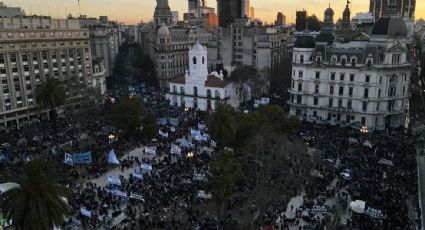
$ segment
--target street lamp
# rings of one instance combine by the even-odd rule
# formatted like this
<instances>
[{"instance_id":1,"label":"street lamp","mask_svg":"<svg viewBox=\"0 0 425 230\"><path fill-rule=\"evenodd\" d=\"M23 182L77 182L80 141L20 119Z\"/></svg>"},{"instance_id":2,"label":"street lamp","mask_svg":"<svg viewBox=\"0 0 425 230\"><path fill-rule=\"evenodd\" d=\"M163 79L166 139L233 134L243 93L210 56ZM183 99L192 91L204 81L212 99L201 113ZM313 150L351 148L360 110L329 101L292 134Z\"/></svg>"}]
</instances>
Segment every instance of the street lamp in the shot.
<instances>
[{"instance_id":1,"label":"street lamp","mask_svg":"<svg viewBox=\"0 0 425 230\"><path fill-rule=\"evenodd\" d=\"M188 158L193 158L194 156L193 152L189 152L187 155Z\"/></svg>"},{"instance_id":2,"label":"street lamp","mask_svg":"<svg viewBox=\"0 0 425 230\"><path fill-rule=\"evenodd\" d=\"M362 128L360 130L361 133L366 134L369 132L368 127L366 126L362 126Z\"/></svg>"},{"instance_id":3,"label":"street lamp","mask_svg":"<svg viewBox=\"0 0 425 230\"><path fill-rule=\"evenodd\" d=\"M109 144L110 144L116 140L116 136L112 133L108 135Z\"/></svg>"}]
</instances>

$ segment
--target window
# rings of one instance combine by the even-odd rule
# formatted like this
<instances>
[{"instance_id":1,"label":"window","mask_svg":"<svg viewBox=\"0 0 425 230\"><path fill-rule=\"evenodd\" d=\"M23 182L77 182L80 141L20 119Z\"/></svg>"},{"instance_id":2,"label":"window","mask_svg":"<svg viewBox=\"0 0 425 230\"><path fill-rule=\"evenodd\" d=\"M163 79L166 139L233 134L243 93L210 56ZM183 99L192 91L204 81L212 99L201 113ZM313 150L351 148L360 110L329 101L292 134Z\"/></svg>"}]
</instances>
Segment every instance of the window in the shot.
<instances>
[{"instance_id":1,"label":"window","mask_svg":"<svg viewBox=\"0 0 425 230\"><path fill-rule=\"evenodd\" d=\"M217 90L215 90L215 97L216 99L220 99L220 92Z\"/></svg>"},{"instance_id":2,"label":"window","mask_svg":"<svg viewBox=\"0 0 425 230\"><path fill-rule=\"evenodd\" d=\"M198 95L198 90L196 86L193 88L193 95L196 96Z\"/></svg>"},{"instance_id":3,"label":"window","mask_svg":"<svg viewBox=\"0 0 425 230\"><path fill-rule=\"evenodd\" d=\"M373 60L370 58L368 58L367 61L367 68L371 68L373 63Z\"/></svg>"},{"instance_id":4,"label":"window","mask_svg":"<svg viewBox=\"0 0 425 230\"><path fill-rule=\"evenodd\" d=\"M211 90L209 88L207 91L207 97L210 98L211 98Z\"/></svg>"},{"instance_id":5,"label":"window","mask_svg":"<svg viewBox=\"0 0 425 230\"><path fill-rule=\"evenodd\" d=\"M183 94L185 93L184 87L182 85L180 88L180 93Z\"/></svg>"},{"instance_id":6,"label":"window","mask_svg":"<svg viewBox=\"0 0 425 230\"><path fill-rule=\"evenodd\" d=\"M341 58L341 66L345 66L346 65L346 61L347 61L345 57Z\"/></svg>"},{"instance_id":7,"label":"window","mask_svg":"<svg viewBox=\"0 0 425 230\"><path fill-rule=\"evenodd\" d=\"M196 57L193 57L193 64L197 64L197 60Z\"/></svg>"},{"instance_id":8,"label":"window","mask_svg":"<svg viewBox=\"0 0 425 230\"><path fill-rule=\"evenodd\" d=\"M367 107L368 103L367 102L363 102L362 109L363 111L367 111Z\"/></svg>"},{"instance_id":9,"label":"window","mask_svg":"<svg viewBox=\"0 0 425 230\"><path fill-rule=\"evenodd\" d=\"M344 93L344 87L342 86L340 87L339 88L339 95L343 95Z\"/></svg>"},{"instance_id":10,"label":"window","mask_svg":"<svg viewBox=\"0 0 425 230\"><path fill-rule=\"evenodd\" d=\"M357 59L355 58L351 58L351 66L354 67L356 66Z\"/></svg>"},{"instance_id":11,"label":"window","mask_svg":"<svg viewBox=\"0 0 425 230\"><path fill-rule=\"evenodd\" d=\"M202 64L206 63L205 62L205 58L203 56L202 58Z\"/></svg>"},{"instance_id":12,"label":"window","mask_svg":"<svg viewBox=\"0 0 425 230\"><path fill-rule=\"evenodd\" d=\"M303 64L304 62L304 55L301 55L300 58L300 63Z\"/></svg>"},{"instance_id":13,"label":"window","mask_svg":"<svg viewBox=\"0 0 425 230\"><path fill-rule=\"evenodd\" d=\"M328 107L332 107L333 105L333 98L329 98L329 100Z\"/></svg>"},{"instance_id":14,"label":"window","mask_svg":"<svg viewBox=\"0 0 425 230\"><path fill-rule=\"evenodd\" d=\"M314 97L314 105L318 105L318 99L319 101L318 97Z\"/></svg>"},{"instance_id":15,"label":"window","mask_svg":"<svg viewBox=\"0 0 425 230\"><path fill-rule=\"evenodd\" d=\"M353 87L349 87L349 95L350 97L353 96Z\"/></svg>"},{"instance_id":16,"label":"window","mask_svg":"<svg viewBox=\"0 0 425 230\"><path fill-rule=\"evenodd\" d=\"M302 78L303 76L303 72L301 71L299 71L299 78Z\"/></svg>"},{"instance_id":17,"label":"window","mask_svg":"<svg viewBox=\"0 0 425 230\"><path fill-rule=\"evenodd\" d=\"M331 79L332 81L335 80L335 73L331 73Z\"/></svg>"},{"instance_id":18,"label":"window","mask_svg":"<svg viewBox=\"0 0 425 230\"><path fill-rule=\"evenodd\" d=\"M297 103L300 104L302 103L302 96L301 95L297 95Z\"/></svg>"},{"instance_id":19,"label":"window","mask_svg":"<svg viewBox=\"0 0 425 230\"><path fill-rule=\"evenodd\" d=\"M368 98L369 90L370 89L366 88L364 90L364 98Z\"/></svg>"},{"instance_id":20,"label":"window","mask_svg":"<svg viewBox=\"0 0 425 230\"><path fill-rule=\"evenodd\" d=\"M392 63L393 65L397 65L400 64L400 54L393 54L392 59Z\"/></svg>"},{"instance_id":21,"label":"window","mask_svg":"<svg viewBox=\"0 0 425 230\"><path fill-rule=\"evenodd\" d=\"M301 92L302 90L302 83L298 83L298 91Z\"/></svg>"},{"instance_id":22,"label":"window","mask_svg":"<svg viewBox=\"0 0 425 230\"><path fill-rule=\"evenodd\" d=\"M366 75L365 78L365 82L368 83L370 82L370 75Z\"/></svg>"},{"instance_id":23,"label":"window","mask_svg":"<svg viewBox=\"0 0 425 230\"><path fill-rule=\"evenodd\" d=\"M338 108L342 108L342 103L343 103L341 98L340 100L339 98L338 103Z\"/></svg>"},{"instance_id":24,"label":"window","mask_svg":"<svg viewBox=\"0 0 425 230\"><path fill-rule=\"evenodd\" d=\"M344 81L345 77L345 75L346 74L342 73L340 75L340 81Z\"/></svg>"},{"instance_id":25,"label":"window","mask_svg":"<svg viewBox=\"0 0 425 230\"><path fill-rule=\"evenodd\" d=\"M315 87L315 93L319 93L320 86L318 85L320 84L316 84Z\"/></svg>"},{"instance_id":26,"label":"window","mask_svg":"<svg viewBox=\"0 0 425 230\"><path fill-rule=\"evenodd\" d=\"M378 92L378 98L380 98L381 93L381 89L379 89Z\"/></svg>"},{"instance_id":27,"label":"window","mask_svg":"<svg viewBox=\"0 0 425 230\"><path fill-rule=\"evenodd\" d=\"M333 95L334 93L334 86L330 86L330 95Z\"/></svg>"},{"instance_id":28,"label":"window","mask_svg":"<svg viewBox=\"0 0 425 230\"><path fill-rule=\"evenodd\" d=\"M350 74L350 82L353 82L354 80L355 75L354 74Z\"/></svg>"},{"instance_id":29,"label":"window","mask_svg":"<svg viewBox=\"0 0 425 230\"><path fill-rule=\"evenodd\" d=\"M348 109L352 109L352 102L350 99L347 103L347 107Z\"/></svg>"},{"instance_id":30,"label":"window","mask_svg":"<svg viewBox=\"0 0 425 230\"><path fill-rule=\"evenodd\" d=\"M320 72L316 72L316 79L320 79Z\"/></svg>"},{"instance_id":31,"label":"window","mask_svg":"<svg viewBox=\"0 0 425 230\"><path fill-rule=\"evenodd\" d=\"M380 107L380 103L378 101L377 106L377 111L379 111Z\"/></svg>"},{"instance_id":32,"label":"window","mask_svg":"<svg viewBox=\"0 0 425 230\"><path fill-rule=\"evenodd\" d=\"M321 56L317 56L319 57L316 57L316 64L320 65L321 63L321 58L322 60Z\"/></svg>"},{"instance_id":33,"label":"window","mask_svg":"<svg viewBox=\"0 0 425 230\"><path fill-rule=\"evenodd\" d=\"M335 65L337 61L337 57L336 56L332 56L331 60L331 64L334 65Z\"/></svg>"},{"instance_id":34,"label":"window","mask_svg":"<svg viewBox=\"0 0 425 230\"><path fill-rule=\"evenodd\" d=\"M366 118L365 117L361 117L361 123L362 125L366 125Z\"/></svg>"},{"instance_id":35,"label":"window","mask_svg":"<svg viewBox=\"0 0 425 230\"><path fill-rule=\"evenodd\" d=\"M177 91L177 87L175 86L173 86L173 93L176 93Z\"/></svg>"}]
</instances>

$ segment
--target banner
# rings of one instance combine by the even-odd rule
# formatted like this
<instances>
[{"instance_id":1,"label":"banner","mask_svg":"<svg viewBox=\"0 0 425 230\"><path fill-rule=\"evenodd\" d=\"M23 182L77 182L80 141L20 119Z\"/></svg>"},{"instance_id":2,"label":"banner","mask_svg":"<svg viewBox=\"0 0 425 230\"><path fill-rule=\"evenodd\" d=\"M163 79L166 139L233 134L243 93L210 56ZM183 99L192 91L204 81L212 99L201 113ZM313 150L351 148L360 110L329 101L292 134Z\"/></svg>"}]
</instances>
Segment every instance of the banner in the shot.
<instances>
[{"instance_id":1,"label":"banner","mask_svg":"<svg viewBox=\"0 0 425 230\"><path fill-rule=\"evenodd\" d=\"M65 153L64 159L64 163L69 165L73 165L74 164L74 160L72 155L68 153Z\"/></svg>"},{"instance_id":2,"label":"banner","mask_svg":"<svg viewBox=\"0 0 425 230\"><path fill-rule=\"evenodd\" d=\"M177 145L172 144L171 147L171 151L170 149L171 154L176 155L181 155L181 150L179 146Z\"/></svg>"},{"instance_id":3,"label":"banner","mask_svg":"<svg viewBox=\"0 0 425 230\"><path fill-rule=\"evenodd\" d=\"M143 180L143 174L136 173L132 173L133 178L140 180Z\"/></svg>"},{"instance_id":4,"label":"banner","mask_svg":"<svg viewBox=\"0 0 425 230\"><path fill-rule=\"evenodd\" d=\"M261 98L261 104L264 105L269 105L270 103L270 99L268 98Z\"/></svg>"},{"instance_id":5,"label":"banner","mask_svg":"<svg viewBox=\"0 0 425 230\"><path fill-rule=\"evenodd\" d=\"M179 124L179 119L177 118L169 118L169 124L173 126L178 126Z\"/></svg>"},{"instance_id":6,"label":"banner","mask_svg":"<svg viewBox=\"0 0 425 230\"><path fill-rule=\"evenodd\" d=\"M201 134L203 135L198 135L194 136L194 138L195 140L200 142L204 142L208 141L209 135L207 134Z\"/></svg>"},{"instance_id":7,"label":"banner","mask_svg":"<svg viewBox=\"0 0 425 230\"><path fill-rule=\"evenodd\" d=\"M148 154L151 154L155 155L156 153L157 148L154 146L150 147L146 147L144 148L144 152Z\"/></svg>"},{"instance_id":8,"label":"banner","mask_svg":"<svg viewBox=\"0 0 425 230\"><path fill-rule=\"evenodd\" d=\"M393 162L390 160L384 159L382 159L378 161L378 164L390 166L394 166Z\"/></svg>"},{"instance_id":9,"label":"banner","mask_svg":"<svg viewBox=\"0 0 425 230\"><path fill-rule=\"evenodd\" d=\"M162 137L168 138L169 136L168 132L164 132L160 130L159 131L159 135L164 136Z\"/></svg>"},{"instance_id":10,"label":"banner","mask_svg":"<svg viewBox=\"0 0 425 230\"><path fill-rule=\"evenodd\" d=\"M210 199L212 198L212 194L211 193L207 193L203 190L199 190L201 191L198 191L197 197L203 199Z\"/></svg>"},{"instance_id":11,"label":"banner","mask_svg":"<svg viewBox=\"0 0 425 230\"><path fill-rule=\"evenodd\" d=\"M92 163L91 151L90 153L90 150L89 152L74 154L73 153L73 158L74 164L88 164Z\"/></svg>"},{"instance_id":12,"label":"banner","mask_svg":"<svg viewBox=\"0 0 425 230\"><path fill-rule=\"evenodd\" d=\"M206 176L203 174L194 174L193 179L195 181L205 181L206 180Z\"/></svg>"},{"instance_id":13,"label":"banner","mask_svg":"<svg viewBox=\"0 0 425 230\"><path fill-rule=\"evenodd\" d=\"M112 176L108 176L108 183L111 184L121 186L121 182L120 178L116 178Z\"/></svg>"},{"instance_id":14,"label":"banner","mask_svg":"<svg viewBox=\"0 0 425 230\"><path fill-rule=\"evenodd\" d=\"M373 208L371 207L367 207L365 211L365 214L368 215L373 218L378 219L384 219L385 217L385 216L382 211L383 210Z\"/></svg>"},{"instance_id":15,"label":"banner","mask_svg":"<svg viewBox=\"0 0 425 230\"><path fill-rule=\"evenodd\" d=\"M127 218L128 217L124 214L126 213L121 213L121 214L114 218L112 222L110 227L112 228L119 224Z\"/></svg>"},{"instance_id":16,"label":"banner","mask_svg":"<svg viewBox=\"0 0 425 230\"><path fill-rule=\"evenodd\" d=\"M115 151L114 153L114 149L111 149L111 150L108 155L108 164L112 164L119 165L120 163L116 156Z\"/></svg>"},{"instance_id":17,"label":"banner","mask_svg":"<svg viewBox=\"0 0 425 230\"><path fill-rule=\"evenodd\" d=\"M326 206L322 205L314 205L310 211L314 213L321 213L328 212L328 208Z\"/></svg>"},{"instance_id":18,"label":"banner","mask_svg":"<svg viewBox=\"0 0 425 230\"><path fill-rule=\"evenodd\" d=\"M172 133L176 132L176 128L173 126L171 127L170 128L170 132L174 132Z\"/></svg>"},{"instance_id":19,"label":"banner","mask_svg":"<svg viewBox=\"0 0 425 230\"><path fill-rule=\"evenodd\" d=\"M91 218L92 214L91 216L91 211L88 210L84 207L80 207L80 213L84 216L89 217L87 218Z\"/></svg>"},{"instance_id":20,"label":"banner","mask_svg":"<svg viewBox=\"0 0 425 230\"><path fill-rule=\"evenodd\" d=\"M129 198L139 200L144 202L146 200L144 200L142 195L135 193L131 192L130 196L129 197Z\"/></svg>"},{"instance_id":21,"label":"banner","mask_svg":"<svg viewBox=\"0 0 425 230\"><path fill-rule=\"evenodd\" d=\"M111 193L112 194L116 196L122 197L124 198L128 198L128 197L126 192L123 192L119 190L112 190Z\"/></svg>"},{"instance_id":22,"label":"banner","mask_svg":"<svg viewBox=\"0 0 425 230\"><path fill-rule=\"evenodd\" d=\"M193 143L187 140L181 140L177 142L181 145L180 146L186 147L184 148L189 148L194 149L194 147L195 147Z\"/></svg>"},{"instance_id":23,"label":"banner","mask_svg":"<svg viewBox=\"0 0 425 230\"><path fill-rule=\"evenodd\" d=\"M144 170L148 171L152 171L153 168L152 165L148 164L141 164L141 169Z\"/></svg>"}]
</instances>

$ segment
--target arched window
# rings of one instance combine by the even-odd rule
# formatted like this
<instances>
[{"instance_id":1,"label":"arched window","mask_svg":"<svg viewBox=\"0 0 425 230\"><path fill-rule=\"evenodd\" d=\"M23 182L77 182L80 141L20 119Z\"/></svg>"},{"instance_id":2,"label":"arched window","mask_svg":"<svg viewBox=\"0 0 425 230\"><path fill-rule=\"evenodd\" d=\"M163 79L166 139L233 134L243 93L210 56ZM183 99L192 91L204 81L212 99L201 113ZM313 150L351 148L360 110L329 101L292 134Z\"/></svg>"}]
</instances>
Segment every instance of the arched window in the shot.
<instances>
[{"instance_id":1,"label":"arched window","mask_svg":"<svg viewBox=\"0 0 425 230\"><path fill-rule=\"evenodd\" d=\"M193 64L197 64L197 60L196 57L193 57Z\"/></svg>"},{"instance_id":2,"label":"arched window","mask_svg":"<svg viewBox=\"0 0 425 230\"><path fill-rule=\"evenodd\" d=\"M198 90L196 86L193 88L193 95L196 96L198 95Z\"/></svg>"},{"instance_id":3,"label":"arched window","mask_svg":"<svg viewBox=\"0 0 425 230\"><path fill-rule=\"evenodd\" d=\"M304 62L304 55L301 55L300 58L300 63L303 64Z\"/></svg>"},{"instance_id":4,"label":"arched window","mask_svg":"<svg viewBox=\"0 0 425 230\"><path fill-rule=\"evenodd\" d=\"M202 64L206 63L205 62L205 58L203 56L202 58Z\"/></svg>"},{"instance_id":5,"label":"arched window","mask_svg":"<svg viewBox=\"0 0 425 230\"><path fill-rule=\"evenodd\" d=\"M354 67L356 66L357 58L356 57L352 57L351 60L351 66Z\"/></svg>"},{"instance_id":6,"label":"arched window","mask_svg":"<svg viewBox=\"0 0 425 230\"><path fill-rule=\"evenodd\" d=\"M337 58L334 54L331 59L331 64L334 65L335 65L337 61Z\"/></svg>"},{"instance_id":7,"label":"arched window","mask_svg":"<svg viewBox=\"0 0 425 230\"><path fill-rule=\"evenodd\" d=\"M185 91L183 86L180 87L180 92L181 94L185 94Z\"/></svg>"},{"instance_id":8,"label":"arched window","mask_svg":"<svg viewBox=\"0 0 425 230\"><path fill-rule=\"evenodd\" d=\"M372 58L368 58L367 61L367 68L371 68L373 63L373 59Z\"/></svg>"},{"instance_id":9,"label":"arched window","mask_svg":"<svg viewBox=\"0 0 425 230\"><path fill-rule=\"evenodd\" d=\"M220 92L217 90L215 90L215 95L216 99L220 99Z\"/></svg>"},{"instance_id":10,"label":"arched window","mask_svg":"<svg viewBox=\"0 0 425 230\"><path fill-rule=\"evenodd\" d=\"M344 55L344 57L341 57L341 66L345 66L347 61L347 59Z\"/></svg>"},{"instance_id":11,"label":"arched window","mask_svg":"<svg viewBox=\"0 0 425 230\"><path fill-rule=\"evenodd\" d=\"M316 59L316 64L320 65L321 63L322 57L321 56L317 56Z\"/></svg>"},{"instance_id":12,"label":"arched window","mask_svg":"<svg viewBox=\"0 0 425 230\"><path fill-rule=\"evenodd\" d=\"M211 98L211 90L209 88L207 91L207 97L210 98Z\"/></svg>"}]
</instances>

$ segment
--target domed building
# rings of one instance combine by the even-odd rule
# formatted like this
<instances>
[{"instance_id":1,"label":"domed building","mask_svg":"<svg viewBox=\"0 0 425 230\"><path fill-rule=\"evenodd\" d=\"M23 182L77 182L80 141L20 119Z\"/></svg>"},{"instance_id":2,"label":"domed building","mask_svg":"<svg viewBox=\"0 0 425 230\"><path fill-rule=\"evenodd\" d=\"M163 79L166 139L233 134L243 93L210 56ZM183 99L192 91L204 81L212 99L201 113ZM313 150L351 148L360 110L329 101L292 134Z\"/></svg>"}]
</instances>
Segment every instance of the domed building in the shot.
<instances>
[{"instance_id":1,"label":"domed building","mask_svg":"<svg viewBox=\"0 0 425 230\"><path fill-rule=\"evenodd\" d=\"M208 73L208 66L207 59L208 53L206 47L197 42L190 50L188 53L189 71L185 72L184 76L177 77L169 81L169 91L166 96L167 100L170 100L170 105L179 106L177 107L198 109L202 111L210 111L215 110L215 106L217 102L225 103L237 108L241 101L241 97L237 92L237 87L232 81L225 80L222 72L218 73L216 72ZM242 91L249 91L249 88Z\"/></svg>"},{"instance_id":2,"label":"domed building","mask_svg":"<svg viewBox=\"0 0 425 230\"><path fill-rule=\"evenodd\" d=\"M297 116L303 120L316 123L326 123L344 126L354 123L359 123L371 130L384 130L388 128L400 127L405 125L409 101L409 94L412 62L408 49L409 43L406 25L400 17L391 16L382 18L376 23L368 40L358 40L346 42L337 42L331 34L323 32L314 39L310 37L299 37L294 44L292 75L292 84L289 90L291 96L288 102L290 106L290 116ZM332 11L326 10L329 15Z\"/></svg>"}]
</instances>

